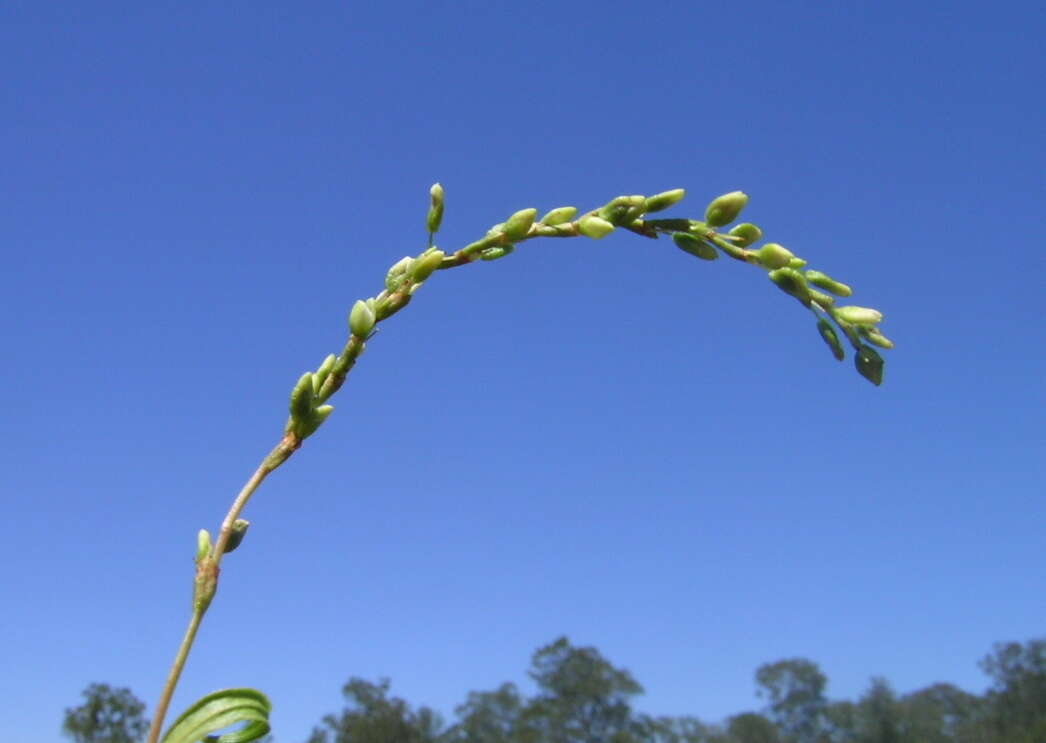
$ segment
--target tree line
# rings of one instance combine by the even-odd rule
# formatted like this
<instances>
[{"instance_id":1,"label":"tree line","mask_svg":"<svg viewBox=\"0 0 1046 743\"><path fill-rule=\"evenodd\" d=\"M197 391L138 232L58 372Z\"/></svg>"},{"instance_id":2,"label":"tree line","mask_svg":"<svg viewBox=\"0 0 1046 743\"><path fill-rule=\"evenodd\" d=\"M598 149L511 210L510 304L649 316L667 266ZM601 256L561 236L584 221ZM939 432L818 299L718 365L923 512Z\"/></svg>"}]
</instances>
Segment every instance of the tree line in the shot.
<instances>
[{"instance_id":1,"label":"tree line","mask_svg":"<svg viewBox=\"0 0 1046 743\"><path fill-rule=\"evenodd\" d=\"M829 700L825 695L828 679L815 662L804 658L785 659L759 666L755 674L757 694L764 703L760 709L742 712L715 724L690 716L653 716L639 712L632 704L644 691L628 670L613 666L596 648L575 646L564 636L534 652L528 672L536 691L526 696L509 681L492 690L470 692L449 721L427 706L416 706L392 694L389 679L374 681L353 677L343 686L344 709L323 717L304 743L1046 743L1046 638L998 644L979 664L993 683L983 695L972 694L948 683L938 683L901 696L884 677L872 678L866 691L857 700ZM139 743L147 728L144 705L128 690L93 683L84 692L85 704L65 710L62 732L76 743Z\"/></svg>"}]
</instances>

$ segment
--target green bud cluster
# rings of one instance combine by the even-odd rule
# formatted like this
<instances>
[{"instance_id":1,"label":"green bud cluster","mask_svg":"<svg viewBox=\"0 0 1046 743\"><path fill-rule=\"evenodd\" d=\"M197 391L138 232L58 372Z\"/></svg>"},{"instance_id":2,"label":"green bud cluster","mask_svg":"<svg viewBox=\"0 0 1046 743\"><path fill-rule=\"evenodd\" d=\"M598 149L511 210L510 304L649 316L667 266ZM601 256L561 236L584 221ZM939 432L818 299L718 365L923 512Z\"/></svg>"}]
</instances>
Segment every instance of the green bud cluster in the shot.
<instances>
[{"instance_id":1,"label":"green bud cluster","mask_svg":"<svg viewBox=\"0 0 1046 743\"><path fill-rule=\"evenodd\" d=\"M518 243L538 237L571 237L580 235L599 240L619 227L652 239L667 233L679 249L704 261L715 261L721 253L766 270L770 281L816 314L818 332L837 360L844 356L838 329L855 348L858 371L875 384L881 384L883 361L871 346L889 349L894 345L878 328L883 316L878 310L854 305L835 307L835 297L850 297L853 289L818 270L804 270L807 263L777 242L768 242L756 249L752 247L764 237L760 227L748 222L736 224L723 234L717 230L736 221L748 203L748 196L740 190L724 194L709 202L702 220L681 218L653 219L648 215L676 206L687 193L680 188L649 195L622 195L579 217L576 206L555 207L538 220L536 208L519 209L480 238L450 255L432 246L433 235L439 230L444 212L444 190L438 182L430 188L430 206L425 223L429 234L429 248L416 256L405 256L387 270L383 289L377 296L356 301L348 314L349 338L341 355L329 354L316 371L303 374L291 393L286 430L295 446L318 429L334 409L325 402L341 385L379 324L409 304L415 291L437 271L478 261L494 261L511 254Z\"/></svg>"},{"instance_id":2,"label":"green bud cluster","mask_svg":"<svg viewBox=\"0 0 1046 743\"><path fill-rule=\"evenodd\" d=\"M300 441L313 434L333 411L333 405L318 404L318 386L315 381L315 372L305 372L292 391L290 398L290 417L285 428L286 433L292 434Z\"/></svg>"},{"instance_id":3,"label":"green bud cluster","mask_svg":"<svg viewBox=\"0 0 1046 743\"><path fill-rule=\"evenodd\" d=\"M768 242L756 249L751 247L763 238L763 232L757 225L747 222L735 225L725 234L717 230L736 220L747 204L748 198L741 190L717 196L708 206L703 220L683 219L645 219L632 225L631 230L648 237L669 234L677 247L691 255L708 260L718 257L718 250L738 260L765 269L770 280L781 290L816 314L818 332L837 360L845 357L840 330L858 354L858 371L878 385L882 378L882 359L870 347L889 349L895 344L877 328L883 317L877 310L857 306L836 307L836 298L852 296L851 287L817 270L805 270L807 262L777 242ZM652 196L647 202L647 211L655 211L664 202ZM607 206L622 205L624 196Z\"/></svg>"},{"instance_id":4,"label":"green bud cluster","mask_svg":"<svg viewBox=\"0 0 1046 743\"><path fill-rule=\"evenodd\" d=\"M388 270L385 280L385 287L388 292L395 292L409 278L408 274L415 260L413 257L406 256L401 259Z\"/></svg>"}]
</instances>

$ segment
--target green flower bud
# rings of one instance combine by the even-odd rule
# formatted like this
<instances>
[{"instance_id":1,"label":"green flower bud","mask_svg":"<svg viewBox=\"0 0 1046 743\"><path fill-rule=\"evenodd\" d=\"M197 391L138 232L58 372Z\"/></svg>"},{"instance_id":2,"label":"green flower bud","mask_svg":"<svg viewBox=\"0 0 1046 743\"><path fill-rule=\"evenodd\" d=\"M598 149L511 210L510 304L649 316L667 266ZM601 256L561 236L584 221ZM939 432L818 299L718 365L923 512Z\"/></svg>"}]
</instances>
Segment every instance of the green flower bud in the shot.
<instances>
[{"instance_id":1,"label":"green flower bud","mask_svg":"<svg viewBox=\"0 0 1046 743\"><path fill-rule=\"evenodd\" d=\"M212 549L211 537L207 529L200 529L198 533L197 550L195 560L198 562L209 555Z\"/></svg>"},{"instance_id":2,"label":"green flower bud","mask_svg":"<svg viewBox=\"0 0 1046 743\"><path fill-rule=\"evenodd\" d=\"M821 272L813 270L807 270L805 273L806 278L811 284L841 297L848 297L852 295L852 290L849 286L835 280Z\"/></svg>"},{"instance_id":3,"label":"green flower bud","mask_svg":"<svg viewBox=\"0 0 1046 743\"><path fill-rule=\"evenodd\" d=\"M516 211L505 223L503 230L508 240L512 242L518 241L526 237L534 222L537 214L537 210L533 208Z\"/></svg>"},{"instance_id":4,"label":"green flower bud","mask_svg":"<svg viewBox=\"0 0 1046 743\"><path fill-rule=\"evenodd\" d=\"M883 321L883 316L879 311L869 308L854 306L845 306L834 309L834 315L838 318L848 323L856 325L875 325Z\"/></svg>"},{"instance_id":5,"label":"green flower bud","mask_svg":"<svg viewBox=\"0 0 1046 743\"><path fill-rule=\"evenodd\" d=\"M415 259L409 256L405 256L390 268L386 276L385 283L386 289L390 292L394 292L407 278L409 272Z\"/></svg>"},{"instance_id":6,"label":"green flower bud","mask_svg":"<svg viewBox=\"0 0 1046 743\"><path fill-rule=\"evenodd\" d=\"M883 382L884 362L880 355L873 348L862 344L858 349L855 355L855 365L858 372L869 381L878 387Z\"/></svg>"},{"instance_id":7,"label":"green flower bud","mask_svg":"<svg viewBox=\"0 0 1046 743\"><path fill-rule=\"evenodd\" d=\"M380 299L377 303L374 310L376 319L378 321L384 320L397 312L408 304L412 296L404 292L396 292Z\"/></svg>"},{"instance_id":8,"label":"green flower bud","mask_svg":"<svg viewBox=\"0 0 1046 743\"><path fill-rule=\"evenodd\" d=\"M742 248L746 248L758 241L762 236L762 230L756 225L749 223L742 223L732 228L728 234L742 239L733 241L735 245Z\"/></svg>"},{"instance_id":9,"label":"green flower bud","mask_svg":"<svg viewBox=\"0 0 1046 743\"><path fill-rule=\"evenodd\" d=\"M577 213L577 208L571 206L555 208L548 212L539 222L551 226L562 224L571 221Z\"/></svg>"},{"instance_id":10,"label":"green flower bud","mask_svg":"<svg viewBox=\"0 0 1046 743\"><path fill-rule=\"evenodd\" d=\"M629 209L630 205L628 201L629 197L625 196L618 196L599 209L597 213L598 217L605 220L613 225L619 224Z\"/></svg>"},{"instance_id":11,"label":"green flower bud","mask_svg":"<svg viewBox=\"0 0 1046 743\"><path fill-rule=\"evenodd\" d=\"M794 255L780 244L774 243L768 243L753 253L761 266L770 269L778 269L788 266Z\"/></svg>"},{"instance_id":12,"label":"green flower bud","mask_svg":"<svg viewBox=\"0 0 1046 743\"><path fill-rule=\"evenodd\" d=\"M723 226L732 222L737 218L747 203L749 197L741 191L734 191L718 197L711 202L706 209L705 220L708 224L717 227Z\"/></svg>"},{"instance_id":13,"label":"green flower bud","mask_svg":"<svg viewBox=\"0 0 1046 743\"><path fill-rule=\"evenodd\" d=\"M313 372L307 372L302 375L291 394L289 407L292 420L296 421L306 419L313 409L314 396L313 389Z\"/></svg>"},{"instance_id":14,"label":"green flower bud","mask_svg":"<svg viewBox=\"0 0 1046 743\"><path fill-rule=\"evenodd\" d=\"M435 183L430 189L431 204L427 216L427 227L430 237L430 245L433 236L440 228L444 210L444 191L442 187L439 183Z\"/></svg>"},{"instance_id":15,"label":"green flower bud","mask_svg":"<svg viewBox=\"0 0 1046 743\"><path fill-rule=\"evenodd\" d=\"M828 321L823 318L819 318L817 324L818 330L822 338L831 350L833 355L837 360L842 361L845 355L843 348L833 327Z\"/></svg>"},{"instance_id":16,"label":"green flower bud","mask_svg":"<svg viewBox=\"0 0 1046 743\"><path fill-rule=\"evenodd\" d=\"M601 208L597 213L599 217L616 226L629 225L644 214L646 199L642 195L634 196L619 196Z\"/></svg>"},{"instance_id":17,"label":"green flower bud","mask_svg":"<svg viewBox=\"0 0 1046 743\"><path fill-rule=\"evenodd\" d=\"M193 603L194 612L205 612L216 593L218 568L215 558L209 554L197 558L196 571L194 578Z\"/></svg>"},{"instance_id":18,"label":"green flower bud","mask_svg":"<svg viewBox=\"0 0 1046 743\"><path fill-rule=\"evenodd\" d=\"M372 331L376 321L376 314L370 303L362 300L357 300L354 304L350 313L349 320L349 326L353 335L362 339L366 339Z\"/></svg>"},{"instance_id":19,"label":"green flower bud","mask_svg":"<svg viewBox=\"0 0 1046 743\"><path fill-rule=\"evenodd\" d=\"M682 200L685 196L685 190L680 188L656 194L645 199L644 209L645 213L649 213L661 211L669 208Z\"/></svg>"},{"instance_id":20,"label":"green flower bud","mask_svg":"<svg viewBox=\"0 0 1046 743\"><path fill-rule=\"evenodd\" d=\"M298 426L298 433L301 438L304 439L312 435L329 416L333 411L333 406L329 405L322 405L312 410L308 417L300 422Z\"/></svg>"},{"instance_id":21,"label":"green flower bud","mask_svg":"<svg viewBox=\"0 0 1046 743\"><path fill-rule=\"evenodd\" d=\"M230 531L230 535L224 549L224 554L230 553L240 546L251 523L245 519L236 519L233 523L232 527Z\"/></svg>"},{"instance_id":22,"label":"green flower bud","mask_svg":"<svg viewBox=\"0 0 1046 743\"><path fill-rule=\"evenodd\" d=\"M463 254L471 261L478 260L480 251L487 248L500 244L504 236L499 227L496 231L491 231L484 237L467 245L458 252Z\"/></svg>"},{"instance_id":23,"label":"green flower bud","mask_svg":"<svg viewBox=\"0 0 1046 743\"><path fill-rule=\"evenodd\" d=\"M788 267L795 269L801 269L807 265L807 261L801 258L797 257L793 257L788 263Z\"/></svg>"},{"instance_id":24,"label":"green flower bud","mask_svg":"<svg viewBox=\"0 0 1046 743\"><path fill-rule=\"evenodd\" d=\"M504 246L498 246L486 249L480 252L480 258L485 261L490 261L498 259L513 252L515 246L509 245Z\"/></svg>"},{"instance_id":25,"label":"green flower bud","mask_svg":"<svg viewBox=\"0 0 1046 743\"><path fill-rule=\"evenodd\" d=\"M865 326L859 326L859 333L871 343L881 348L888 349L894 348L894 343L886 337L876 328L869 328Z\"/></svg>"},{"instance_id":26,"label":"green flower bud","mask_svg":"<svg viewBox=\"0 0 1046 743\"><path fill-rule=\"evenodd\" d=\"M440 250L433 249L421 254L413 263L410 272L410 277L411 281L419 283L424 281L429 278L434 271L440 266L446 253Z\"/></svg>"},{"instance_id":27,"label":"green flower bud","mask_svg":"<svg viewBox=\"0 0 1046 743\"><path fill-rule=\"evenodd\" d=\"M630 225L644 215L646 211L646 197L642 195L633 195L628 198L628 209L622 221L622 225Z\"/></svg>"},{"instance_id":28,"label":"green flower bud","mask_svg":"<svg viewBox=\"0 0 1046 743\"><path fill-rule=\"evenodd\" d=\"M718 251L713 247L702 240L688 233L682 232L677 232L672 234L672 238L677 247L688 253L704 260L716 260L719 256Z\"/></svg>"},{"instance_id":29,"label":"green flower bud","mask_svg":"<svg viewBox=\"0 0 1046 743\"><path fill-rule=\"evenodd\" d=\"M768 276L781 290L794 297L798 300L805 306L809 306L811 299L809 294L809 290L802 276L794 269L786 267L769 271Z\"/></svg>"},{"instance_id":30,"label":"green flower bud","mask_svg":"<svg viewBox=\"0 0 1046 743\"><path fill-rule=\"evenodd\" d=\"M808 288L811 300L815 302L823 308L827 308L835 304L835 298L814 289Z\"/></svg>"},{"instance_id":31,"label":"green flower bud","mask_svg":"<svg viewBox=\"0 0 1046 743\"><path fill-rule=\"evenodd\" d=\"M597 216L590 215L581 219L578 225L578 229L581 234L594 239L600 239L608 235L614 231L614 225L608 221Z\"/></svg>"},{"instance_id":32,"label":"green flower bud","mask_svg":"<svg viewBox=\"0 0 1046 743\"><path fill-rule=\"evenodd\" d=\"M329 354L324 360L314 375L313 380L314 394L318 393L323 384L326 380L334 366L337 358L334 354Z\"/></svg>"}]
</instances>

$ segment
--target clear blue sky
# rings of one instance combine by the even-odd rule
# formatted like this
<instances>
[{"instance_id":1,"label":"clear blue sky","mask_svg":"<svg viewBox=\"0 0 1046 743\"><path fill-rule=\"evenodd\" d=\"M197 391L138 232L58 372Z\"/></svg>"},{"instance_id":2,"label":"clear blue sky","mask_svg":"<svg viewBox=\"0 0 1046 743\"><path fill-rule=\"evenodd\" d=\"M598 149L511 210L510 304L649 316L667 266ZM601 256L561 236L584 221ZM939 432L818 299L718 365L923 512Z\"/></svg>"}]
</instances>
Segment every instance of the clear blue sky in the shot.
<instances>
[{"instance_id":1,"label":"clear blue sky","mask_svg":"<svg viewBox=\"0 0 1046 743\"><path fill-rule=\"evenodd\" d=\"M1025 640L1046 633L1044 426L1044 8L1035 2L469 3L229 2L216 3L7 2L0 11L3 382L0 388L5 555L0 738L27 743L56 741L62 712L92 680L129 686L152 707L187 617L196 529L216 527L231 498L281 432L293 381L343 344L350 304L378 291L388 265L423 248L428 185L439 179L448 190L442 247L459 248L520 207L597 206L615 195L687 187L678 216L700 216L710 197L739 188L752 195L746 216L805 259L856 286L855 303L881 308L896 347L878 390L829 357L805 311L746 265L695 261L666 240L534 241L504 260L440 273L373 339L321 432L265 484L246 514L254 524L244 547L231 557L174 706L221 686L254 685L272 695L277 740L301 741L323 714L341 708L340 688L349 676L392 677L394 693L449 713L468 693L523 677L532 650L564 633L629 669L646 688L641 710L714 719L759 706L752 675L760 663L801 655L822 664L832 698L859 696L871 675L886 675L902 693L942 680L983 691L978 661L997 640Z\"/></svg>"}]
</instances>

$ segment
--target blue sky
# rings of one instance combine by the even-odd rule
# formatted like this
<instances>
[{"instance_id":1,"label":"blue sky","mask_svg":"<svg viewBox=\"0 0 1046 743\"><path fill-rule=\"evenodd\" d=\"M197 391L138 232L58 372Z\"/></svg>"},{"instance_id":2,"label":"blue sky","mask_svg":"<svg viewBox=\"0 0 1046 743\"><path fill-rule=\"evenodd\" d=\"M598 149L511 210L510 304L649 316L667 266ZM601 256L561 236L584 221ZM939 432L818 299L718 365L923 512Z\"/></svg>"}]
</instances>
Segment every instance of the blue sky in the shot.
<instances>
[{"instance_id":1,"label":"blue sky","mask_svg":"<svg viewBox=\"0 0 1046 743\"><path fill-rule=\"evenodd\" d=\"M527 243L506 259L439 273L369 345L323 429L257 493L247 543L224 563L223 581L174 703L177 709L216 687L254 685L272 696L277 740L302 740L323 714L339 709L346 678L391 676L394 693L449 713L469 692L521 681L532 650L564 633L631 670L646 689L640 710L715 719L759 706L752 677L758 664L801 655L822 664L832 698L859 696L872 674L888 677L902 693L942 680L981 692L987 683L975 664L996 642L1044 635L1043 249L1046 12L1039 3L426 3L242 2L216 3L6 3L0 12L2 308L6 357L0 391L5 532L3 738L31 743L56 740L62 712L92 680L129 686L152 707L187 617L196 529L216 528L233 495L280 435L293 381L344 343L348 307L379 290L388 265L423 248L428 186L439 179L448 193L441 247L459 248L520 207L597 206L617 195L686 187L690 195L672 214L699 217L716 194L742 188L752 196L745 216L815 266L855 285L854 302L884 311L884 331L897 342L880 389L829 357L808 315L749 266L696 261L671 245L630 236Z\"/></svg>"}]
</instances>

